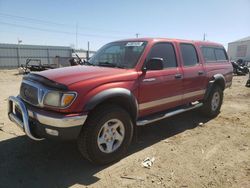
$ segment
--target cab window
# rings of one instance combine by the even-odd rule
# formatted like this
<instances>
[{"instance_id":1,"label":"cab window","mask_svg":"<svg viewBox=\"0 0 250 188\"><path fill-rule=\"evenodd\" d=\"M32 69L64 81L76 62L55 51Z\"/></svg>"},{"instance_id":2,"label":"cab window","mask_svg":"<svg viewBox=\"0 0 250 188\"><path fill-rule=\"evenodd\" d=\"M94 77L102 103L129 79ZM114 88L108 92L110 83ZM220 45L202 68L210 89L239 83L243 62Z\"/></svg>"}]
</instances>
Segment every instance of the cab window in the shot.
<instances>
[{"instance_id":1,"label":"cab window","mask_svg":"<svg viewBox=\"0 0 250 188\"><path fill-rule=\"evenodd\" d=\"M226 53L225 53L224 49L218 48L216 48L215 51L216 60L219 61L226 61L227 59Z\"/></svg>"},{"instance_id":2,"label":"cab window","mask_svg":"<svg viewBox=\"0 0 250 188\"><path fill-rule=\"evenodd\" d=\"M181 52L184 65L185 66L193 66L197 64L198 64L199 60L198 62L198 57L195 47L191 44L180 44Z\"/></svg>"},{"instance_id":3,"label":"cab window","mask_svg":"<svg viewBox=\"0 0 250 188\"><path fill-rule=\"evenodd\" d=\"M211 61L216 61L215 53L214 52L214 48L208 47L203 47L202 49L202 53L204 58L206 62Z\"/></svg>"},{"instance_id":4,"label":"cab window","mask_svg":"<svg viewBox=\"0 0 250 188\"><path fill-rule=\"evenodd\" d=\"M176 57L174 48L172 44L170 43L157 43L152 47L150 52L148 58L147 57L148 60L152 58L162 58L164 62L163 67L164 65L164 69L168 68L177 67Z\"/></svg>"}]
</instances>

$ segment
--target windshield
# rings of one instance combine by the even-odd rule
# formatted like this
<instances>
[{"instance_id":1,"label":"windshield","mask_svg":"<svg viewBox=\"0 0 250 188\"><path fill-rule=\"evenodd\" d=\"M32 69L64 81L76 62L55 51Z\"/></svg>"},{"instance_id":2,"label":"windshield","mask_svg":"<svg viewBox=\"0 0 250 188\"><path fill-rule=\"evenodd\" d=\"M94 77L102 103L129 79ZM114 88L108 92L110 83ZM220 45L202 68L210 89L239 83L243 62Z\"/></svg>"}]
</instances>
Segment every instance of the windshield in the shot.
<instances>
[{"instance_id":1,"label":"windshield","mask_svg":"<svg viewBox=\"0 0 250 188\"><path fill-rule=\"evenodd\" d=\"M89 64L100 66L112 67L125 68L134 68L142 53L146 45L146 42L132 42L125 41L121 42L116 42L110 43L104 46L99 50L97 52L89 61Z\"/></svg>"}]
</instances>

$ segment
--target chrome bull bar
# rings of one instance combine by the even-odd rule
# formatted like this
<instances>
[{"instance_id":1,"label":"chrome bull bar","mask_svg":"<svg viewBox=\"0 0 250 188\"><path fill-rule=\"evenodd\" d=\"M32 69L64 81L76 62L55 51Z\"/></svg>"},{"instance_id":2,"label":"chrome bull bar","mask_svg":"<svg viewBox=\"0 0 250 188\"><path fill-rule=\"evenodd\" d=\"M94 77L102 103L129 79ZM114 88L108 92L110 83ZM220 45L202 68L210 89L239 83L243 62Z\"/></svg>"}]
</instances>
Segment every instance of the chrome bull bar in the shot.
<instances>
[{"instance_id":1,"label":"chrome bull bar","mask_svg":"<svg viewBox=\"0 0 250 188\"><path fill-rule=\"evenodd\" d=\"M31 130L30 132L29 117L27 109L24 104L19 97L10 96L8 100L8 113L9 119L13 122L25 132L28 137L34 140L39 141L45 139L43 138L38 138L32 135ZM22 116L22 120L17 116L13 109L13 103L20 111Z\"/></svg>"}]
</instances>

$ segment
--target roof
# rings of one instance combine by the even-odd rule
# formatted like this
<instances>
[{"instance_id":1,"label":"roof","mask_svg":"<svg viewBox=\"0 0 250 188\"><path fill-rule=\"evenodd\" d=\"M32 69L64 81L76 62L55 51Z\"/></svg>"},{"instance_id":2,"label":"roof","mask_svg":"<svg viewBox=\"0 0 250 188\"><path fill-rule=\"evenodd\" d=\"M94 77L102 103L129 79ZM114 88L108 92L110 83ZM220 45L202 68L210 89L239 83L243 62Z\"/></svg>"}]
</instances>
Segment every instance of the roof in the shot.
<instances>
[{"instance_id":1,"label":"roof","mask_svg":"<svg viewBox=\"0 0 250 188\"><path fill-rule=\"evenodd\" d=\"M65 46L54 46L38 45L32 45L18 44L14 44L0 43L0 47L5 48L17 48L17 47L21 48L25 48L40 49L60 49L65 50L69 50L72 48Z\"/></svg>"},{"instance_id":2,"label":"roof","mask_svg":"<svg viewBox=\"0 0 250 188\"><path fill-rule=\"evenodd\" d=\"M250 36L243 38L229 43L243 42L246 41L250 41Z\"/></svg>"},{"instance_id":3,"label":"roof","mask_svg":"<svg viewBox=\"0 0 250 188\"><path fill-rule=\"evenodd\" d=\"M115 42L124 41L143 41L154 42L152 41L157 42L171 42L188 43L195 43L199 45L210 45L214 46L214 45L218 46L222 46L221 44L213 42L207 41L190 40L181 39L169 38L134 38L130 39L127 39L115 41Z\"/></svg>"}]
</instances>

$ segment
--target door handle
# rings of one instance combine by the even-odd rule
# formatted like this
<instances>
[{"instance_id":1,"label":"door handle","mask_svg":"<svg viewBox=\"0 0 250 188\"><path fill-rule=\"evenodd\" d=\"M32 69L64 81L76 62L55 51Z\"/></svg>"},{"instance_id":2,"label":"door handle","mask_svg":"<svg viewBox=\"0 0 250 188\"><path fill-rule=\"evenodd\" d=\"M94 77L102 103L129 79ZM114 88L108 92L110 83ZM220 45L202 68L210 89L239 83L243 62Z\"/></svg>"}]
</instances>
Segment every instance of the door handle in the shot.
<instances>
[{"instance_id":1,"label":"door handle","mask_svg":"<svg viewBox=\"0 0 250 188\"><path fill-rule=\"evenodd\" d=\"M182 74L176 74L175 77L177 79L181 79L182 78Z\"/></svg>"},{"instance_id":2,"label":"door handle","mask_svg":"<svg viewBox=\"0 0 250 188\"><path fill-rule=\"evenodd\" d=\"M204 71L198 71L198 75L203 75L204 73Z\"/></svg>"},{"instance_id":3,"label":"door handle","mask_svg":"<svg viewBox=\"0 0 250 188\"><path fill-rule=\"evenodd\" d=\"M156 80L156 78L147 78L142 81L144 82L152 82Z\"/></svg>"}]
</instances>

